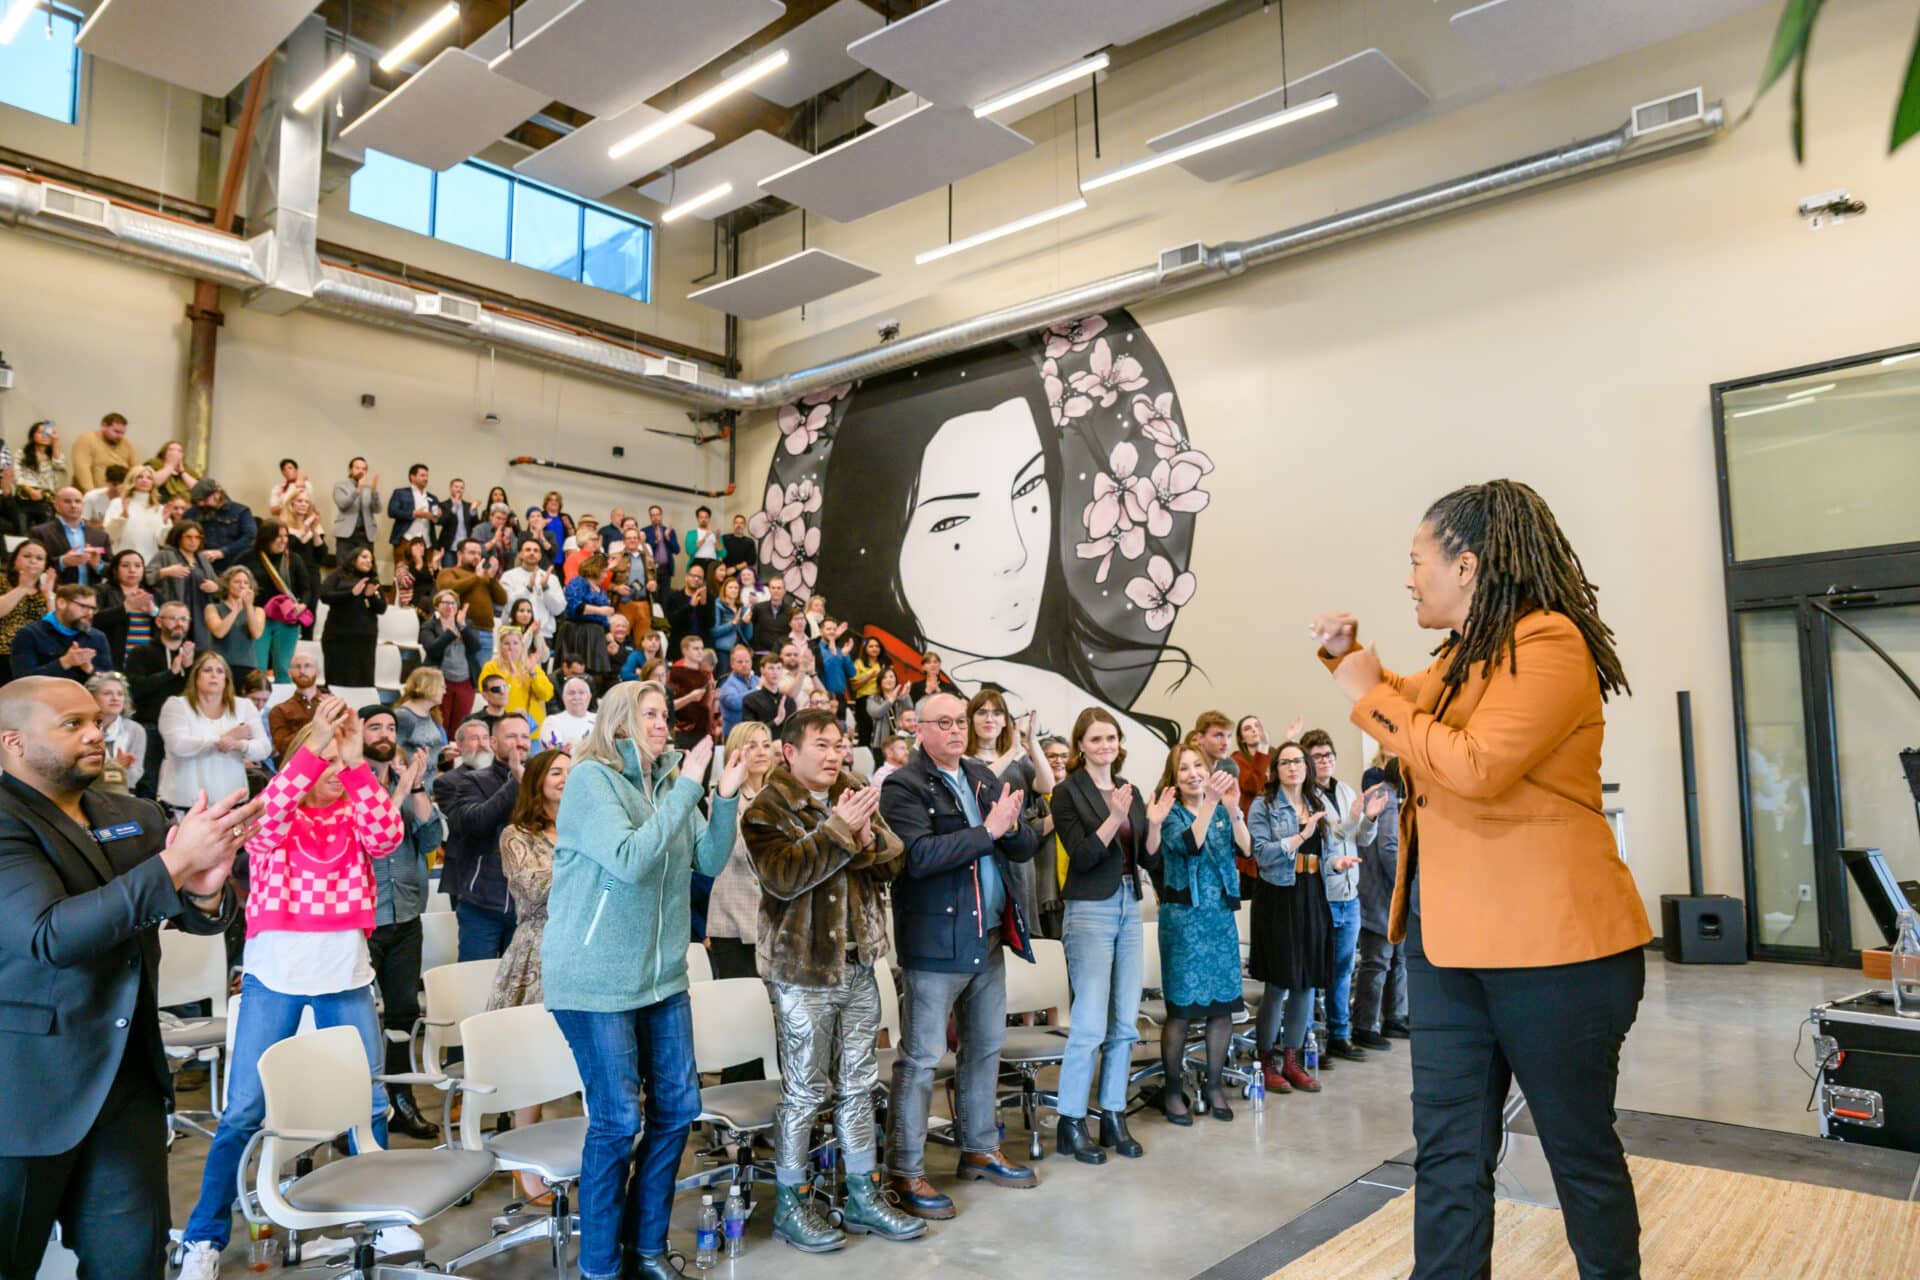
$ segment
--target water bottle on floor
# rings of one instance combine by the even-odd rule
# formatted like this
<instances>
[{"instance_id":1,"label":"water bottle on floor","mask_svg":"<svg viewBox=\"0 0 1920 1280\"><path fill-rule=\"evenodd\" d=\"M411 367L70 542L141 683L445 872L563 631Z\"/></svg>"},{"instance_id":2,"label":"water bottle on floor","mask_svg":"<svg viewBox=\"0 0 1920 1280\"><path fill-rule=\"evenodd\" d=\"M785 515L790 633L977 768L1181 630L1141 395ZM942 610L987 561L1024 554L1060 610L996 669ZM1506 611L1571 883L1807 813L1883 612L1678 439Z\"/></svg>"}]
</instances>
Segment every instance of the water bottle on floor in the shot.
<instances>
[{"instance_id":1,"label":"water bottle on floor","mask_svg":"<svg viewBox=\"0 0 1920 1280\"><path fill-rule=\"evenodd\" d=\"M1264 1112L1266 1101L1266 1094L1263 1069L1256 1063L1252 1071L1247 1093L1251 1110L1256 1114Z\"/></svg>"},{"instance_id":2,"label":"water bottle on floor","mask_svg":"<svg viewBox=\"0 0 1920 1280\"><path fill-rule=\"evenodd\" d=\"M1303 1050L1303 1059L1306 1072L1310 1075L1316 1075L1319 1063L1319 1053L1316 1036L1310 1029L1305 1039Z\"/></svg>"},{"instance_id":3,"label":"water bottle on floor","mask_svg":"<svg viewBox=\"0 0 1920 1280\"><path fill-rule=\"evenodd\" d=\"M696 1233L696 1249L695 1266L702 1271L710 1270L716 1266L719 1258L720 1240L720 1217L711 1194L703 1195Z\"/></svg>"},{"instance_id":4,"label":"water bottle on floor","mask_svg":"<svg viewBox=\"0 0 1920 1280\"><path fill-rule=\"evenodd\" d=\"M1891 952L1890 964L1895 1010L1902 1016L1920 1019L1920 922L1912 909L1899 912L1896 940Z\"/></svg>"},{"instance_id":5,"label":"water bottle on floor","mask_svg":"<svg viewBox=\"0 0 1920 1280\"><path fill-rule=\"evenodd\" d=\"M736 1259L742 1256L745 1250L745 1233L747 1214L747 1203L739 1184L732 1184L729 1190L726 1202L724 1219L726 1243L726 1256L730 1259Z\"/></svg>"}]
</instances>

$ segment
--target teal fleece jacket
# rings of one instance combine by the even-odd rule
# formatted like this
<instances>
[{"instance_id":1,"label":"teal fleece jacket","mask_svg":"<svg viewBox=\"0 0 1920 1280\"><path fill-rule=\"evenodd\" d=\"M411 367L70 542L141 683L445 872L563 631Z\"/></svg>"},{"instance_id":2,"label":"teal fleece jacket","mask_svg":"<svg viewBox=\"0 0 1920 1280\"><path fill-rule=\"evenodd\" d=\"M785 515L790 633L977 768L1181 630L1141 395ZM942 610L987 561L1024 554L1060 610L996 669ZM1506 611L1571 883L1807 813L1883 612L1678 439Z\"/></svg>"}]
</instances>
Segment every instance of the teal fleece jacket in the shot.
<instances>
[{"instance_id":1,"label":"teal fleece jacket","mask_svg":"<svg viewBox=\"0 0 1920 1280\"><path fill-rule=\"evenodd\" d=\"M693 868L714 877L726 866L735 840L737 797L713 799L711 818L703 819L697 807L703 787L691 777L673 777L681 753L670 749L655 760L649 778L632 741L619 741L625 767L618 771L591 759L576 765L567 780L558 815L553 877L541 955L544 1003L550 1009L601 1012L625 1012L658 1003L688 989L686 953L691 941L690 881Z\"/></svg>"}]
</instances>

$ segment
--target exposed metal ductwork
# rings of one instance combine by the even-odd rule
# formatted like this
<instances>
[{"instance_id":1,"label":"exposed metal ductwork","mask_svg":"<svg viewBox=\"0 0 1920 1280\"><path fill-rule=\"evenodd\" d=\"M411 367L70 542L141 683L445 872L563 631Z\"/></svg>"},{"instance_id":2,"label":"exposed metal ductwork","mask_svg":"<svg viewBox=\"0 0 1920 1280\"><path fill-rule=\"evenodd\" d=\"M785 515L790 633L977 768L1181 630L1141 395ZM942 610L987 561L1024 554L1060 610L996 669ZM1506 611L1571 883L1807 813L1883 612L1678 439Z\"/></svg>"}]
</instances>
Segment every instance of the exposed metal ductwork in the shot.
<instances>
[{"instance_id":1,"label":"exposed metal ductwork","mask_svg":"<svg viewBox=\"0 0 1920 1280\"><path fill-rule=\"evenodd\" d=\"M16 174L0 173L0 223L82 244L112 254L241 289L256 288L267 282L270 246L264 239L246 240L194 223L130 207L104 195Z\"/></svg>"},{"instance_id":2,"label":"exposed metal ductwork","mask_svg":"<svg viewBox=\"0 0 1920 1280\"><path fill-rule=\"evenodd\" d=\"M1215 283L1268 264L1707 141L1725 127L1721 103L1702 103L1697 117L1649 131L1636 131L1633 121L1601 135L1250 240L1205 247L1155 263L771 378L747 381L699 369L690 381L685 363L496 308L445 307L430 300L447 297L328 262L280 262L288 254L311 255L311 245L276 244L269 232L250 242L80 194L109 206L109 225L97 228L43 210L44 183L0 173L0 220L136 257L180 272L274 295L280 280L295 276L294 292L330 313L491 348L700 407L739 411L766 409L841 382L864 379L1096 312Z\"/></svg>"}]
</instances>

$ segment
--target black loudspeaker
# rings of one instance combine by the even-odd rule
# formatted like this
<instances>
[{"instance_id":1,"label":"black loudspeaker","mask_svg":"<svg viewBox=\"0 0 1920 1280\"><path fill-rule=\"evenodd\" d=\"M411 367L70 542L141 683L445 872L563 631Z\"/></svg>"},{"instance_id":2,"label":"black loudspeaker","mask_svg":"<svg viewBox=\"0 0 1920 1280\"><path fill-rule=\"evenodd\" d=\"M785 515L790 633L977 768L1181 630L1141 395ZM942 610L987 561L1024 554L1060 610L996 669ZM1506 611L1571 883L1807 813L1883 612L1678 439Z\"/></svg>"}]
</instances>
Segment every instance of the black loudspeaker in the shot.
<instances>
[{"instance_id":1,"label":"black loudspeaker","mask_svg":"<svg viewBox=\"0 0 1920 1280\"><path fill-rule=\"evenodd\" d=\"M1671 963L1694 964L1742 964L1748 961L1744 904L1740 899L1722 895L1685 895L1661 895L1662 942L1665 958Z\"/></svg>"}]
</instances>

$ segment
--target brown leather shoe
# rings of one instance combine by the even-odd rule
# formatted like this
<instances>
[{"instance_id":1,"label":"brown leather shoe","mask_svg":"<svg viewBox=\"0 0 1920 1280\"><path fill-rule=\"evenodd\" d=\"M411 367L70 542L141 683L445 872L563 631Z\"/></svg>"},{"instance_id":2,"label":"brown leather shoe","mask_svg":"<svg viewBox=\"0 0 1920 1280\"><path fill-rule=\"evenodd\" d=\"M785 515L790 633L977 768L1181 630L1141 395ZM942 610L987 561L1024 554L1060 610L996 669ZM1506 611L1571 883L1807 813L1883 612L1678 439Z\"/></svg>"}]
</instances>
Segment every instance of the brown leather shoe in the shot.
<instances>
[{"instance_id":1,"label":"brown leather shoe","mask_svg":"<svg viewBox=\"0 0 1920 1280\"><path fill-rule=\"evenodd\" d=\"M951 1199L939 1191L923 1176L909 1177L893 1177L888 1180L888 1188L894 1195L901 1210L917 1218L933 1221L953 1220L957 1211Z\"/></svg>"},{"instance_id":2,"label":"brown leather shoe","mask_svg":"<svg viewBox=\"0 0 1920 1280\"><path fill-rule=\"evenodd\" d=\"M988 1153L968 1152L961 1156L956 1174L963 1180L985 1180L995 1185L1017 1189L1028 1189L1037 1186L1037 1177L1031 1169L1008 1160L999 1148Z\"/></svg>"}]
</instances>

